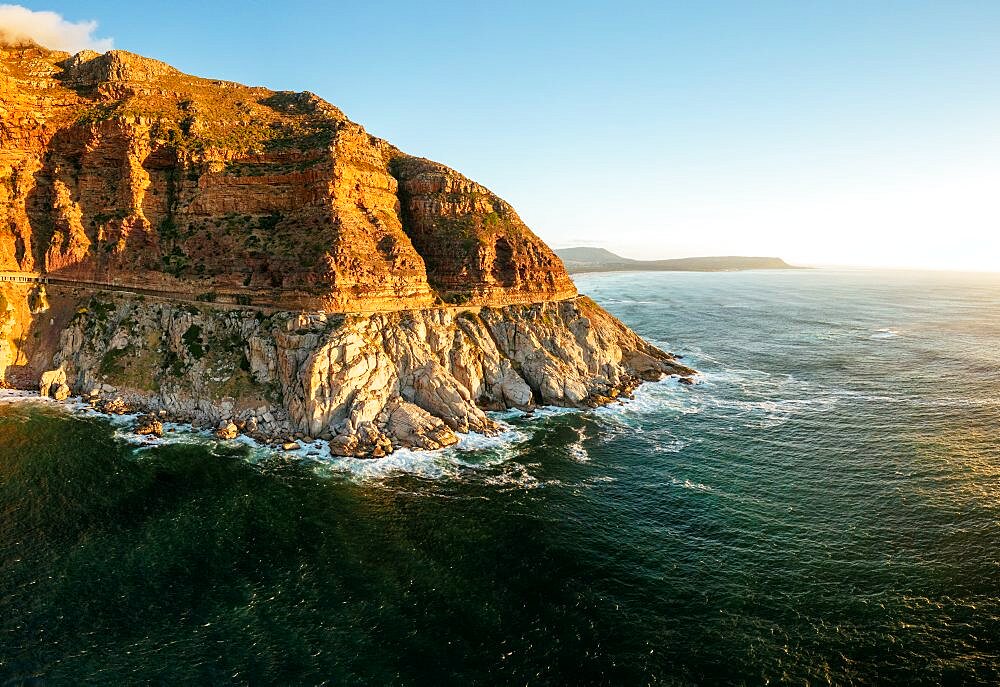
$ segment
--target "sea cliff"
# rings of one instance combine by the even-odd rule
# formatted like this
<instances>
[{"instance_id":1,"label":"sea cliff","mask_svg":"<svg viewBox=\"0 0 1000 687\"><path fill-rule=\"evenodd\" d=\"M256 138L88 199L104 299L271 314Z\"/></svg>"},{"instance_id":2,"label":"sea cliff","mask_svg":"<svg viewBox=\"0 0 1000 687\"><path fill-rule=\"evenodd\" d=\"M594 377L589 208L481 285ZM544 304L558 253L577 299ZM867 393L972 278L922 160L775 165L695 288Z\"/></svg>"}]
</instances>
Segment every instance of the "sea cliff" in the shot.
<instances>
[{"instance_id":1,"label":"sea cliff","mask_svg":"<svg viewBox=\"0 0 1000 687\"><path fill-rule=\"evenodd\" d=\"M0 47L0 378L20 387L40 382L43 393L82 395L111 410L137 409L268 439L308 436L325 439L341 455L381 455L401 446L434 449L456 442L456 432L495 432L486 410L553 404L580 407L610 402L644 380L692 373L577 292L561 261L499 196L446 166L408 155L373 135L314 94L281 92L185 75L160 62L121 51L69 55L30 45Z\"/></svg>"}]
</instances>

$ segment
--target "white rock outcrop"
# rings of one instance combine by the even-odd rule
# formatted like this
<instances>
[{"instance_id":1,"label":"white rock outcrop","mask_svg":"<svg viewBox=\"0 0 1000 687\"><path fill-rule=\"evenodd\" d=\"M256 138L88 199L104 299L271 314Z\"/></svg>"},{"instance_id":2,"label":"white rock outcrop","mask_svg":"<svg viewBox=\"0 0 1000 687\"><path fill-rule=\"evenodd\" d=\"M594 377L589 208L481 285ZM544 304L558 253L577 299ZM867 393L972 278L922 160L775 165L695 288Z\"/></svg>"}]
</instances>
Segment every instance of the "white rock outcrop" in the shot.
<instances>
[{"instance_id":1,"label":"white rock outcrop","mask_svg":"<svg viewBox=\"0 0 1000 687\"><path fill-rule=\"evenodd\" d=\"M583 407L607 402L635 387L642 380L692 373L669 355L650 345L586 297L562 301L491 308L443 308L362 315L279 312L269 316L250 310L199 309L186 305L117 298L111 307L83 309L63 332L55 370L43 375L42 388L65 383L84 392L107 387L130 404L222 430L227 437L237 431L276 440L295 435L325 438L337 455L379 456L400 447L435 449L454 444L462 432L494 433L498 428L486 409L529 408L539 404Z\"/></svg>"}]
</instances>

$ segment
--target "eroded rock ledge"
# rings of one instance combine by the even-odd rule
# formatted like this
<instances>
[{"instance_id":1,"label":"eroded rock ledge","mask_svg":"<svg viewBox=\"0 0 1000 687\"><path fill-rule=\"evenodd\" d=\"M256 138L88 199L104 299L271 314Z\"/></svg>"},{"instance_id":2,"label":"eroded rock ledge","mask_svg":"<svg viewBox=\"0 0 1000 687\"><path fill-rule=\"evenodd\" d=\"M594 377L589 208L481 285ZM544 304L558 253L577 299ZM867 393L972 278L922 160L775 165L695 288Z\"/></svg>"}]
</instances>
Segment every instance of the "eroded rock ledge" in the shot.
<instances>
[{"instance_id":1,"label":"eroded rock ledge","mask_svg":"<svg viewBox=\"0 0 1000 687\"><path fill-rule=\"evenodd\" d=\"M64 329L54 361L75 394L121 398L125 405L203 426L234 425L241 431L262 440L286 441L295 435L327 439L335 455L380 456L399 448L437 449L457 442L456 432L494 433L498 428L484 410L533 407L539 404L584 407L605 403L631 391L640 381L693 373L669 355L650 345L587 298L500 307L425 309L367 315L298 314L216 309L122 297L111 300L95 297L83 306Z\"/></svg>"}]
</instances>

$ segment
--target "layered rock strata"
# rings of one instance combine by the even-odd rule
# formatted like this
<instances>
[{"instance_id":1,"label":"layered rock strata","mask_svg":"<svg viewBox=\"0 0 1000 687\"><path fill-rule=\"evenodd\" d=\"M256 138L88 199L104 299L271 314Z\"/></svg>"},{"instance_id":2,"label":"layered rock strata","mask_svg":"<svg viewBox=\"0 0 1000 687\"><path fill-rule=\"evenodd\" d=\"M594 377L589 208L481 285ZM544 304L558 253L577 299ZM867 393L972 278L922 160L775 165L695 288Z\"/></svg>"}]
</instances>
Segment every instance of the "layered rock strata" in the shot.
<instances>
[{"instance_id":1,"label":"layered rock strata","mask_svg":"<svg viewBox=\"0 0 1000 687\"><path fill-rule=\"evenodd\" d=\"M494 305L571 297L576 293L558 258L525 226L506 202L449 168L405 154L346 118L340 110L310 93L277 92L185 75L162 63L121 51L68 55L33 47L0 47L0 270L34 271L71 279L153 287L169 292L305 309L352 311L385 311L460 302Z\"/></svg>"}]
</instances>

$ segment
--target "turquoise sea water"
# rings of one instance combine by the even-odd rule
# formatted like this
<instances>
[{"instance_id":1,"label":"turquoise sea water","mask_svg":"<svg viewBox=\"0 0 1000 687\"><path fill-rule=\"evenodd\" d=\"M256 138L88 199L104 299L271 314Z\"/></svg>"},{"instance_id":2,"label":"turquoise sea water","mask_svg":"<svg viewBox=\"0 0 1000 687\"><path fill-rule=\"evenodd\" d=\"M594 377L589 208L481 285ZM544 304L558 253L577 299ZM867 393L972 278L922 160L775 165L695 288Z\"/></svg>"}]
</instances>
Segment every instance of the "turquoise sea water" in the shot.
<instances>
[{"instance_id":1,"label":"turquoise sea water","mask_svg":"<svg viewBox=\"0 0 1000 687\"><path fill-rule=\"evenodd\" d=\"M0 684L128 684L990 684L1000 677L1000 276L818 271L612 274L581 276L578 286L641 333L703 372L693 389L670 382L644 386L632 403L594 411L505 416L511 428L502 441L466 441L459 451L398 456L374 462L282 458L197 437L141 449L103 418L71 416L51 405L0 403Z\"/></svg>"}]
</instances>

